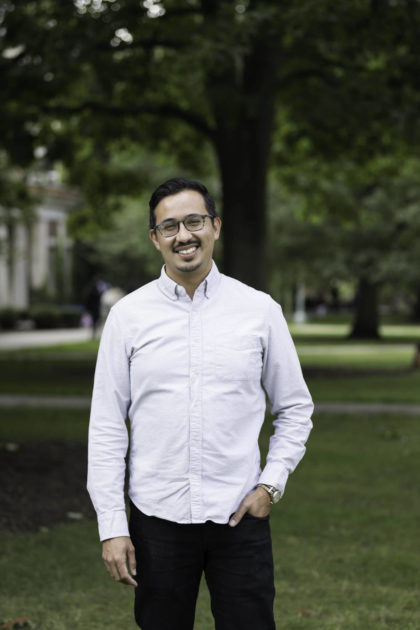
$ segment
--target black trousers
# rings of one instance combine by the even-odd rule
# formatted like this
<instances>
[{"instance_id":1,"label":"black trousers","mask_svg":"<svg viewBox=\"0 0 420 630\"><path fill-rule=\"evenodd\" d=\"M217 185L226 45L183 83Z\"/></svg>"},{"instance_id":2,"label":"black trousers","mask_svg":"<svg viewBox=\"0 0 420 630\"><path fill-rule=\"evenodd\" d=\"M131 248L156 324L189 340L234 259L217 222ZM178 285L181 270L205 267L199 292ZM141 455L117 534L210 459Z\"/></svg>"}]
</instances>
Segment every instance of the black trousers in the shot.
<instances>
[{"instance_id":1,"label":"black trousers","mask_svg":"<svg viewBox=\"0 0 420 630\"><path fill-rule=\"evenodd\" d=\"M275 630L273 610L274 590L273 563L270 531L268 518L258 518L248 515L234 528L209 521L203 524L184 525L145 515L131 503L130 524L130 534L136 551L138 588L135 589L135 619L141 630L192 630L194 625L195 608L201 576L204 571L211 598L211 605L216 630Z\"/></svg>"}]
</instances>

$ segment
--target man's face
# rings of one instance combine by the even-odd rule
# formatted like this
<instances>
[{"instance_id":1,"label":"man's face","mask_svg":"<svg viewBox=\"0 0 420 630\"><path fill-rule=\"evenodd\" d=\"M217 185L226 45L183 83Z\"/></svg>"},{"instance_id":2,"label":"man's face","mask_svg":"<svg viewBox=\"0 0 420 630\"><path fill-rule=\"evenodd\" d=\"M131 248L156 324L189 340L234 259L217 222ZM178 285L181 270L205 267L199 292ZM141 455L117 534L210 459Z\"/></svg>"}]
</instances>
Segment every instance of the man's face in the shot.
<instances>
[{"instance_id":1,"label":"man's face","mask_svg":"<svg viewBox=\"0 0 420 630\"><path fill-rule=\"evenodd\" d=\"M179 226L179 232L174 236L166 238L162 236L158 230L150 230L150 236L156 248L161 252L168 275L181 285L184 278L187 282L193 278L188 274L194 274L200 277L205 277L211 268L214 243L219 237L221 222L219 218L215 217L212 222L210 218L206 219L203 228L197 231L189 232L181 222ZM192 190L186 190L163 198L155 208L156 226L168 219L181 220L192 214L208 215L204 200L201 194Z\"/></svg>"}]
</instances>

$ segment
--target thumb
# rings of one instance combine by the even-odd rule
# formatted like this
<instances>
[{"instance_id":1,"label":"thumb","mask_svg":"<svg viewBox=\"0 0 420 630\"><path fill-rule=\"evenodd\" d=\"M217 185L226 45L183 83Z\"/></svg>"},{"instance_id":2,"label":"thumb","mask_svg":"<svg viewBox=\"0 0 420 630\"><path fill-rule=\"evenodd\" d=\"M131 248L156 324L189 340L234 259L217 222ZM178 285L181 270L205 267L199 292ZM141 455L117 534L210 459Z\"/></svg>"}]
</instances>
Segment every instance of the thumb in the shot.
<instances>
[{"instance_id":1,"label":"thumb","mask_svg":"<svg viewBox=\"0 0 420 630\"><path fill-rule=\"evenodd\" d=\"M231 517L229 521L229 526L234 527L241 521L244 515L247 511L247 508L242 502L238 509Z\"/></svg>"}]
</instances>

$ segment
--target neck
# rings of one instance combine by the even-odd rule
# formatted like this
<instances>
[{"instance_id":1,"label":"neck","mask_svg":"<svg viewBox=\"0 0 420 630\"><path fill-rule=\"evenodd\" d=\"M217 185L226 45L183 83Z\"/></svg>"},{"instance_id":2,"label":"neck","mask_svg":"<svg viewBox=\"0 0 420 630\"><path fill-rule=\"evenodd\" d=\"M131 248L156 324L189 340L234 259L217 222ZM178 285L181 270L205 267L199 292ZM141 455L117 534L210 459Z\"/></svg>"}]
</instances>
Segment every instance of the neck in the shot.
<instances>
[{"instance_id":1,"label":"neck","mask_svg":"<svg viewBox=\"0 0 420 630\"><path fill-rule=\"evenodd\" d=\"M209 267L205 271L199 270L192 272L185 272L175 273L174 270L170 269L165 265L165 270L168 276L175 282L183 287L187 293L190 298L193 299L194 294L199 285L200 285L207 276L211 269L212 263L211 261Z\"/></svg>"}]
</instances>

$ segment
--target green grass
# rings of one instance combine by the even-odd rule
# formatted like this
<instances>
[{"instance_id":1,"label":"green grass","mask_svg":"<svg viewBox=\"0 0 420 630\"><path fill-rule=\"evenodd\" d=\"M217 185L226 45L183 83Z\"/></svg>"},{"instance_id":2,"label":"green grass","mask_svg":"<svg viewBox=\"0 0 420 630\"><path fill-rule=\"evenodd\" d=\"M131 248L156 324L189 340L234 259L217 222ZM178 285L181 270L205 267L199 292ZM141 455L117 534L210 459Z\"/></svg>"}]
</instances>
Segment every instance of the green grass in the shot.
<instances>
[{"instance_id":1,"label":"green grass","mask_svg":"<svg viewBox=\"0 0 420 630\"><path fill-rule=\"evenodd\" d=\"M24 357L41 358L55 357L61 354L61 355L78 357L82 356L86 358L95 358L99 344L99 340L89 340L84 342L66 343L52 345L20 348L16 350L4 350L0 349L0 356L3 357L21 355Z\"/></svg>"},{"instance_id":2,"label":"green grass","mask_svg":"<svg viewBox=\"0 0 420 630\"><path fill-rule=\"evenodd\" d=\"M308 370L306 381L315 403L323 401L372 402L405 403L420 403L420 372L383 374L377 375L368 373L361 376L350 374L343 376L338 372L325 376L314 375Z\"/></svg>"},{"instance_id":3,"label":"green grass","mask_svg":"<svg viewBox=\"0 0 420 630\"><path fill-rule=\"evenodd\" d=\"M44 347L2 351L0 353L0 393L52 394L59 395L91 395L94 371L99 341L92 340L87 342Z\"/></svg>"},{"instance_id":4,"label":"green grass","mask_svg":"<svg viewBox=\"0 0 420 630\"><path fill-rule=\"evenodd\" d=\"M376 365L370 374L367 370L369 361L361 361L356 365L352 364L353 372L344 370L348 365L334 366L326 361L313 364L302 358L302 364L307 382L314 399L319 401L409 402L420 403L420 372L402 368L397 372L393 363L386 368L382 366L381 372L376 371ZM27 362L9 360L5 362L0 358L0 393L19 394L70 395L90 395L92 390L94 367L94 362L78 361L65 361L61 359L54 361L47 360ZM316 368L337 368L330 373L325 373L322 369L318 371ZM357 369L365 370L362 374L357 374Z\"/></svg>"},{"instance_id":5,"label":"green grass","mask_svg":"<svg viewBox=\"0 0 420 630\"><path fill-rule=\"evenodd\" d=\"M92 390L95 361L95 357L85 358L71 353L67 354L61 351L54 353L50 351L46 353L7 353L7 357L0 353L0 392L13 394L20 393L32 394L89 395Z\"/></svg>"},{"instance_id":6,"label":"green grass","mask_svg":"<svg viewBox=\"0 0 420 630\"><path fill-rule=\"evenodd\" d=\"M273 509L271 520L276 571L276 617L278 630L417 630L420 626L418 601L420 553L418 543L419 502L418 497L418 464L420 452L420 418L347 415L316 415L306 457L288 483L284 500ZM57 525L46 531L27 534L1 534L0 572L3 577L0 592L0 621L28 615L38 630L100 630L104 627L134 629L131 589L113 583L103 567L95 522ZM291 325L314 400L420 402L420 373L409 372L414 341L420 338L420 327L384 327L384 341L364 343L344 340L349 328L345 324ZM0 391L4 393L91 394L97 342L67 346L0 353ZM0 425L0 441L34 441L53 440L86 441L88 410L3 409ZM207 589L203 581L198 603L196 630L213 630ZM263 443L267 442L269 426L264 428Z\"/></svg>"},{"instance_id":7,"label":"green grass","mask_svg":"<svg viewBox=\"0 0 420 630\"><path fill-rule=\"evenodd\" d=\"M378 401L399 402L420 402L419 375L410 370L414 354L414 341L420 338L420 326L383 326L384 340L364 342L347 340L348 324L319 324L290 324L297 348L311 390L316 400ZM91 395L95 361L98 341L88 342L54 347L4 352L0 352L0 393L10 393L78 395ZM325 375L325 368L335 371Z\"/></svg>"},{"instance_id":8,"label":"green grass","mask_svg":"<svg viewBox=\"0 0 420 630\"><path fill-rule=\"evenodd\" d=\"M304 341L315 342L318 340L322 342L329 341L345 340L351 343L359 343L359 340L346 339L351 331L351 326L348 322L342 323L332 323L312 322L303 324L299 324L289 321L288 326L294 338L298 341ZM384 343L413 342L420 341L420 324L391 325L381 325L379 331L382 338L374 342L378 344Z\"/></svg>"},{"instance_id":9,"label":"green grass","mask_svg":"<svg viewBox=\"0 0 420 630\"><path fill-rule=\"evenodd\" d=\"M368 343L362 344L345 344L341 342L329 345L319 344L297 344L298 353L303 366L344 368L349 367L364 369L379 369L383 370L401 368L408 368L412 363L414 355L414 347L410 344L377 345Z\"/></svg>"},{"instance_id":10,"label":"green grass","mask_svg":"<svg viewBox=\"0 0 420 630\"><path fill-rule=\"evenodd\" d=\"M299 468L289 481L284 499L273 509L271 522L275 563L276 596L275 611L278 630L312 629L317 630L417 630L420 626L420 610L418 606L420 549L418 545L418 525L420 518L420 503L418 499L418 464L420 453L420 418L374 417L316 415L307 453ZM0 536L1 545L0 572L3 577L0 595L0 621L27 614L38 630L101 630L105 627L135 629L132 613L132 590L111 581L102 564L95 522L82 522L57 526L48 531L21 535L4 534ZM206 587L203 583L198 603L196 630L213 629ZM264 434L265 443L270 427L266 426Z\"/></svg>"},{"instance_id":11,"label":"green grass","mask_svg":"<svg viewBox=\"0 0 420 630\"><path fill-rule=\"evenodd\" d=\"M1 412L0 433L0 442L28 442L57 441L86 442L88 430L89 410L60 409L16 408L2 408Z\"/></svg>"}]
</instances>

